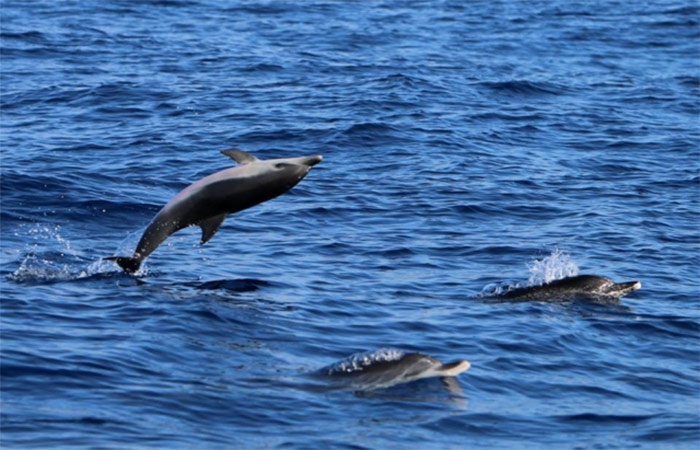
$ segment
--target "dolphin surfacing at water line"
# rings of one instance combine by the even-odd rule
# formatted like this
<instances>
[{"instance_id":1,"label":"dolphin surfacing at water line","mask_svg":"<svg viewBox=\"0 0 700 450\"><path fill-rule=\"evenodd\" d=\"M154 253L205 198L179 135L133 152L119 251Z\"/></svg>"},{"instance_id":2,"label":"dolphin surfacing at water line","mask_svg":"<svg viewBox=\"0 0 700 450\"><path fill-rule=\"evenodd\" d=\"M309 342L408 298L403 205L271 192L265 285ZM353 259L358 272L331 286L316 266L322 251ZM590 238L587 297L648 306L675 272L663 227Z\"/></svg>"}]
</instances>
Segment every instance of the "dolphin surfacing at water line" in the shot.
<instances>
[{"instance_id":1,"label":"dolphin surfacing at water line","mask_svg":"<svg viewBox=\"0 0 700 450\"><path fill-rule=\"evenodd\" d=\"M641 282L633 281L617 283L606 277L595 275L579 275L555 280L541 285L509 289L496 297L513 301L534 301L570 300L578 298L585 298L595 300L611 300L618 299L632 292L641 288Z\"/></svg>"},{"instance_id":2,"label":"dolphin surfacing at water line","mask_svg":"<svg viewBox=\"0 0 700 450\"><path fill-rule=\"evenodd\" d=\"M376 351L355 354L330 366L321 369L317 374L329 378L354 389L367 391L386 388L402 383L406 383L425 378L438 377L455 377L470 368L470 363L466 360L458 360L448 363L444 363L431 356L420 353L405 353L401 350L390 348L384 348Z\"/></svg>"},{"instance_id":3,"label":"dolphin surfacing at water line","mask_svg":"<svg viewBox=\"0 0 700 450\"><path fill-rule=\"evenodd\" d=\"M114 261L129 274L138 271L144 259L154 251L168 237L179 230L194 225L200 226L202 230L201 245L210 240L217 231L227 215L246 209L276 197L288 191L303 179L315 164L323 160L321 155L280 159L260 160L248 153L238 149L230 149L220 152L239 163L238 166L220 171L207 176L185 188L164 206L153 219L143 234L132 256L117 256L105 258Z\"/></svg>"}]
</instances>

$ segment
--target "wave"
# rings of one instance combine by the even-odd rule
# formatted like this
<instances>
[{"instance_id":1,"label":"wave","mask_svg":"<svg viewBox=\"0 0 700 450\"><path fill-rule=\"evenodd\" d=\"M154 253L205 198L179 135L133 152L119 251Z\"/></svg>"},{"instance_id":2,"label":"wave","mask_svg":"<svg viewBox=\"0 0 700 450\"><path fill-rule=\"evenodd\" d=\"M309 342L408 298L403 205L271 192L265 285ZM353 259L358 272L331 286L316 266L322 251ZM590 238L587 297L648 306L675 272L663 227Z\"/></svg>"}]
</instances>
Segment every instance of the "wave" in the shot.
<instances>
[{"instance_id":1,"label":"wave","mask_svg":"<svg viewBox=\"0 0 700 450\"><path fill-rule=\"evenodd\" d=\"M200 290L216 290L240 293L256 291L263 287L268 287L272 284L263 280L245 278L241 279L228 279L212 280L201 282L186 283L183 285Z\"/></svg>"},{"instance_id":2,"label":"wave","mask_svg":"<svg viewBox=\"0 0 700 450\"><path fill-rule=\"evenodd\" d=\"M34 44L40 44L44 45L50 42L48 38L42 33L38 31L32 30L33 31L19 32L12 32L6 31L0 32L0 39L6 40L12 40Z\"/></svg>"},{"instance_id":3,"label":"wave","mask_svg":"<svg viewBox=\"0 0 700 450\"><path fill-rule=\"evenodd\" d=\"M565 94L570 91L570 88L552 83L542 82L536 82L525 80L510 80L512 81L489 82L482 82L478 85L498 93L513 95L528 96L555 96Z\"/></svg>"},{"instance_id":4,"label":"wave","mask_svg":"<svg viewBox=\"0 0 700 450\"><path fill-rule=\"evenodd\" d=\"M344 131L348 136L360 137L366 136L368 137L378 135L386 135L397 131L395 128L385 123L371 122L365 122L352 125Z\"/></svg>"},{"instance_id":5,"label":"wave","mask_svg":"<svg viewBox=\"0 0 700 450\"><path fill-rule=\"evenodd\" d=\"M657 414L645 415L626 415L608 414L586 413L579 413L581 414L576 414L556 416L551 417L552 419L566 423L574 423L579 424L589 422L598 424L599 423L604 423L608 422L613 423L618 423L622 422L627 423L634 423L634 424L655 418Z\"/></svg>"}]
</instances>

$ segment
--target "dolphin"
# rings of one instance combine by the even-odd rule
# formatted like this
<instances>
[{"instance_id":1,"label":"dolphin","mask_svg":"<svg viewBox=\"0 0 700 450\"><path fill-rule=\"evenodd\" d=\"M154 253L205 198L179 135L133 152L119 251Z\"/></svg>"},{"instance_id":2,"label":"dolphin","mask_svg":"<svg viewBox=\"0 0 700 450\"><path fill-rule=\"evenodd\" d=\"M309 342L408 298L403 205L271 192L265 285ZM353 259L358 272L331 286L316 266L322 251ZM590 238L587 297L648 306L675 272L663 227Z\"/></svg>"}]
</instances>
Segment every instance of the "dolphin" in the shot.
<instances>
[{"instance_id":1,"label":"dolphin","mask_svg":"<svg viewBox=\"0 0 700 450\"><path fill-rule=\"evenodd\" d=\"M287 192L305 177L314 165L323 160L321 155L279 159L261 160L246 152L239 149L230 149L220 152L236 161L240 165L208 175L185 188L168 202L155 216L143 234L132 256L115 256L104 259L115 261L127 274L136 272L145 258L172 234L186 227L194 225L200 226L202 231L201 244L205 243L212 238L228 215L251 207Z\"/></svg>"},{"instance_id":2,"label":"dolphin","mask_svg":"<svg viewBox=\"0 0 700 450\"><path fill-rule=\"evenodd\" d=\"M332 378L338 381L347 383L353 388L363 390L375 390L430 377L454 377L469 369L471 365L467 360L459 360L448 363L443 363L431 356L420 353L406 353L396 349L381 349L376 351L355 354L339 362L321 369L318 373Z\"/></svg>"},{"instance_id":3,"label":"dolphin","mask_svg":"<svg viewBox=\"0 0 700 450\"><path fill-rule=\"evenodd\" d=\"M606 277L595 275L579 275L555 280L541 285L509 289L496 297L517 301L523 301L538 300L542 301L553 300L572 300L578 298L587 298L595 300L618 299L632 292L641 288L641 282L633 281L617 283Z\"/></svg>"}]
</instances>

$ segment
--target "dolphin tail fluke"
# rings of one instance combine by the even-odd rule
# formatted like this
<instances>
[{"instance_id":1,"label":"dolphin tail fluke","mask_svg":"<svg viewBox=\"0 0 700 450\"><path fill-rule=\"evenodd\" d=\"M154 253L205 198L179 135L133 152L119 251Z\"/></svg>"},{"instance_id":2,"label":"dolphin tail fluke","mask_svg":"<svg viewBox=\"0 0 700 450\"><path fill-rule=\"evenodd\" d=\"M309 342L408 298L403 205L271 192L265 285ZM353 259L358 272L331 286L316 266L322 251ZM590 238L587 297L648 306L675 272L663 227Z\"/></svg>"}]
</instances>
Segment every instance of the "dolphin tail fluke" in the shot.
<instances>
[{"instance_id":1,"label":"dolphin tail fluke","mask_svg":"<svg viewBox=\"0 0 700 450\"><path fill-rule=\"evenodd\" d=\"M116 262L125 272L130 273L135 273L140 267L142 259L133 257L121 257L115 256L113 257L108 257L103 259Z\"/></svg>"}]
</instances>

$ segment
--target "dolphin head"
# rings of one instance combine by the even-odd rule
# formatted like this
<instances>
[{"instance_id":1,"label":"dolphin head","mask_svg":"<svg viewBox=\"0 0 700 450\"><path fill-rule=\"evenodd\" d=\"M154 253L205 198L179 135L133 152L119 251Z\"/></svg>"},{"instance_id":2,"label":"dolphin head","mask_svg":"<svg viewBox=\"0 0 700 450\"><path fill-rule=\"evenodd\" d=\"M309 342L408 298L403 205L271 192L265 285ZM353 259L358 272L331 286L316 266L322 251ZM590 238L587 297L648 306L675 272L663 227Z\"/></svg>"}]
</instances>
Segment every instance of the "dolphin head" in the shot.
<instances>
[{"instance_id":1,"label":"dolphin head","mask_svg":"<svg viewBox=\"0 0 700 450\"><path fill-rule=\"evenodd\" d=\"M357 376L355 381L356 387L361 386L374 389L431 377L453 377L469 369L470 363L464 359L444 364L431 356L419 353L408 353L395 360L378 362L364 368Z\"/></svg>"},{"instance_id":2,"label":"dolphin head","mask_svg":"<svg viewBox=\"0 0 700 450\"><path fill-rule=\"evenodd\" d=\"M624 296L631 292L632 292L641 288L641 282L637 281L631 281L627 282L623 282L619 283L612 282L606 286L602 290L605 295L620 297Z\"/></svg>"},{"instance_id":3,"label":"dolphin head","mask_svg":"<svg viewBox=\"0 0 700 450\"><path fill-rule=\"evenodd\" d=\"M264 160L260 160L251 154L239 149L222 150L223 154L233 159L244 167L244 172L249 176L264 175L269 176L277 180L283 180L287 189L291 188L307 175L313 166L322 161L322 155L318 155Z\"/></svg>"},{"instance_id":4,"label":"dolphin head","mask_svg":"<svg viewBox=\"0 0 700 450\"><path fill-rule=\"evenodd\" d=\"M633 281L617 283L611 279L604 276L586 275L573 278L578 279L580 288L587 290L592 294L609 297L621 297L641 288L641 282L637 281Z\"/></svg>"},{"instance_id":5,"label":"dolphin head","mask_svg":"<svg viewBox=\"0 0 700 450\"><path fill-rule=\"evenodd\" d=\"M292 188L308 174L312 167L322 161L323 157L319 155L275 159L261 160L251 154L239 149L230 149L220 152L239 163L238 167L217 173L213 176L220 178L233 177L256 178L258 186L265 186L266 199L274 198Z\"/></svg>"},{"instance_id":6,"label":"dolphin head","mask_svg":"<svg viewBox=\"0 0 700 450\"><path fill-rule=\"evenodd\" d=\"M418 353L410 353L405 356L402 361L408 368L404 376L408 379L418 379L432 377L436 377L455 376L469 369L471 365L468 360L459 360L447 363L443 363L436 359L430 356Z\"/></svg>"},{"instance_id":7,"label":"dolphin head","mask_svg":"<svg viewBox=\"0 0 700 450\"><path fill-rule=\"evenodd\" d=\"M306 176L314 165L318 164L322 159L322 155L309 156L290 158L263 160L256 161L253 165L255 169L274 185L285 191L292 188Z\"/></svg>"},{"instance_id":8,"label":"dolphin head","mask_svg":"<svg viewBox=\"0 0 700 450\"><path fill-rule=\"evenodd\" d=\"M289 175L292 179L297 177L296 182L298 182L306 176L313 166L321 162L323 158L322 155L315 155L311 156L307 156L290 158L275 159L258 161L258 163L268 167L266 168L272 171L281 172Z\"/></svg>"}]
</instances>

